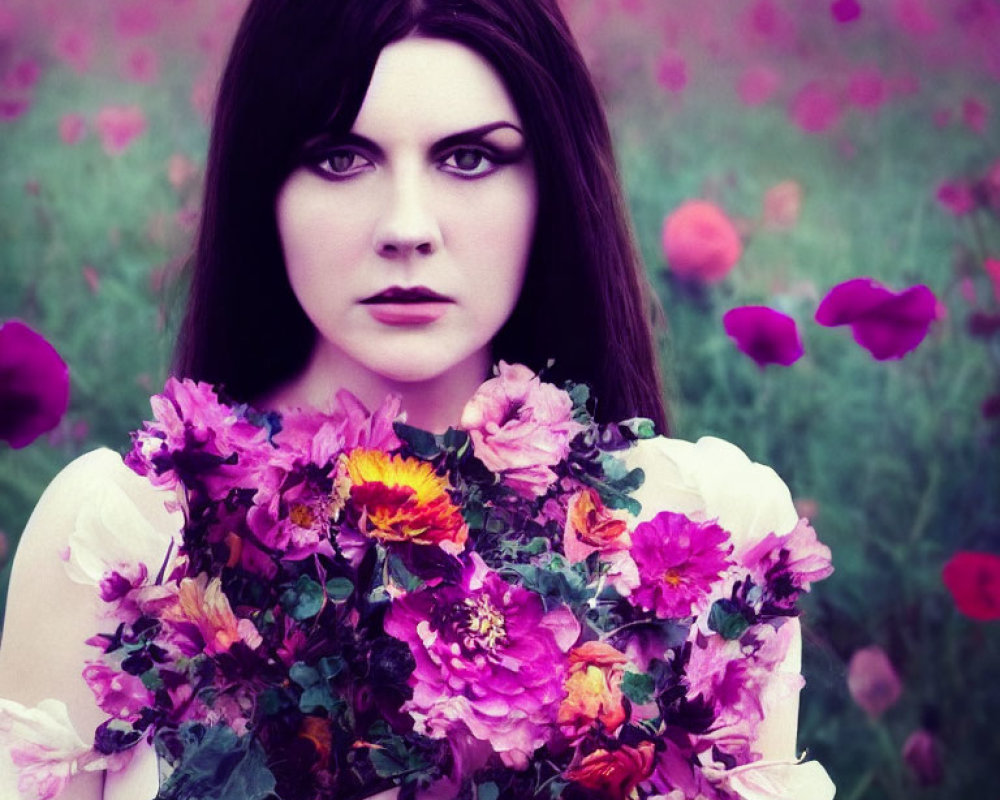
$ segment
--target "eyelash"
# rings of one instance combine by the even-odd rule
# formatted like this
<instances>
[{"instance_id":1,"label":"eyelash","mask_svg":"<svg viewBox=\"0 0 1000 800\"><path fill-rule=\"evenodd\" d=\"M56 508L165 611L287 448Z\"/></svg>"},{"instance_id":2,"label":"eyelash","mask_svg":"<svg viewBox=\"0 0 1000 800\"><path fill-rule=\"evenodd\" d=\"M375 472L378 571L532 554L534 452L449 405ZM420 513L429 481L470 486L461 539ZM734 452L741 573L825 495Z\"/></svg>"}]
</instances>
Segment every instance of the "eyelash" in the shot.
<instances>
[{"instance_id":1,"label":"eyelash","mask_svg":"<svg viewBox=\"0 0 1000 800\"><path fill-rule=\"evenodd\" d=\"M463 179L472 180L488 176L504 165L513 162L516 158L508 157L492 148L470 145L454 147L443 155L437 158L438 168L442 171ZM314 168L323 176L333 180L346 180L374 166L374 160L355 149L344 147L331 149L314 161ZM475 167L467 170L460 168L457 161L453 164L447 163L465 153L479 157ZM333 170L333 159L346 157L352 157L351 167L343 170ZM488 164L487 168L481 171L476 171L483 164Z\"/></svg>"}]
</instances>

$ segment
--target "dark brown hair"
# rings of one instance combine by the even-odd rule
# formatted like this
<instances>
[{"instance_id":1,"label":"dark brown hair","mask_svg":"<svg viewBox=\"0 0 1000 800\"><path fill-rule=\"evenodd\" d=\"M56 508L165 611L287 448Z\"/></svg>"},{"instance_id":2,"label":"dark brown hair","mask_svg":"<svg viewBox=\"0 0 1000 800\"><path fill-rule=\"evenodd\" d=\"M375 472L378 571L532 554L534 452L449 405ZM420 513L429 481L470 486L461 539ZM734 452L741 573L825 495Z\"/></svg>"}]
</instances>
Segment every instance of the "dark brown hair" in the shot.
<instances>
[{"instance_id":1,"label":"dark brown hair","mask_svg":"<svg viewBox=\"0 0 1000 800\"><path fill-rule=\"evenodd\" d=\"M597 93L556 0L252 0L237 32L218 96L207 172L204 206L188 306L175 353L175 373L223 386L232 397L249 403L302 371L314 347L315 331L295 298L287 280L274 212L277 191L299 162L302 145L319 131L348 132L361 106L376 62L383 47L410 34L461 42L485 58L502 78L522 119L537 173L539 211L525 285L513 314L494 340L494 357L540 369L553 360L548 378L589 383L599 401L596 415L604 421L634 416L649 416L665 434L667 425L650 322L652 306L626 214L606 120Z\"/></svg>"}]
</instances>

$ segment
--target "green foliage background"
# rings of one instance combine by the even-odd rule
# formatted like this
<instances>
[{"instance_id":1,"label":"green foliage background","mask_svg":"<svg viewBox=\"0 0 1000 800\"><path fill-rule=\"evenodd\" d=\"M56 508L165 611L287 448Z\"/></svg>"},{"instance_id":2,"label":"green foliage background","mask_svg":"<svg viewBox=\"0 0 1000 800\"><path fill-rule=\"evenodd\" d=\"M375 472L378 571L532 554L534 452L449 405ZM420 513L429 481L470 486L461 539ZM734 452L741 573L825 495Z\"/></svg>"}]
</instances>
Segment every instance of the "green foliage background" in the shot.
<instances>
[{"instance_id":1,"label":"green foliage background","mask_svg":"<svg viewBox=\"0 0 1000 800\"><path fill-rule=\"evenodd\" d=\"M1000 226L995 211L954 217L934 197L943 181L981 177L1000 155L1000 2L864 2L858 20L838 24L828 3L760 0L565 0L566 7L606 99L640 245L667 318L662 352L676 436L722 435L777 469L834 554L835 575L816 589L805 619L807 645L800 742L828 767L844 800L982 797L1000 753L995 672L1000 659L1000 622L975 622L959 614L940 577L943 564L959 549L1000 553L1000 420L982 415L982 402L1000 390L1000 338L970 335L970 314L1000 314L1000 296L981 265L988 255L1000 259ZM7 0L16 27L0 25L0 75L29 59L41 68L37 85L0 96L29 98L29 108L0 121L0 319L20 317L48 337L71 366L71 409L57 430L22 451L0 450L0 519L4 586L18 535L45 484L72 457L95 446L127 447L126 433L148 415L148 396L165 377L197 203L208 129L197 106L215 73L241 2L153 2L160 24L146 33L129 32L119 16L130 2L64 4ZM941 301L942 314L921 346L901 361L875 362L844 330L820 328L811 321L818 301L832 285L864 274L897 288L925 282ZM686 199L707 198L724 208L743 231L745 255L725 281L710 287L688 286L669 277L659 241L664 216ZM791 368L759 368L735 348L722 330L721 315L732 306L760 303L776 307L798 320L807 355ZM846 692L847 665L855 650L875 643L886 649L904 685L901 699L878 720L869 719ZM935 734L945 769L942 785L921 788L899 756L903 741L920 726ZM106 153L96 130L97 113L105 106L140 106L149 128L118 155ZM788 113L799 88L818 80L838 97L838 116L825 131L806 134ZM793 180L802 191L801 213L791 228L770 224L762 202L768 188ZM781 79L771 99L751 107L740 102L735 87L748 66L773 68ZM850 105L850 78L860 69L877 70L890 88L886 102L872 111ZM86 70L76 71L59 58L61 36L71 25L87 26L98 42ZM160 67L152 83L123 78L122 61L139 46L153 49ZM68 112L83 115L88 131L75 145L60 140L59 119ZM668 87L656 81L663 59L674 65ZM915 23L912 7L922 8L932 27Z\"/></svg>"}]
</instances>

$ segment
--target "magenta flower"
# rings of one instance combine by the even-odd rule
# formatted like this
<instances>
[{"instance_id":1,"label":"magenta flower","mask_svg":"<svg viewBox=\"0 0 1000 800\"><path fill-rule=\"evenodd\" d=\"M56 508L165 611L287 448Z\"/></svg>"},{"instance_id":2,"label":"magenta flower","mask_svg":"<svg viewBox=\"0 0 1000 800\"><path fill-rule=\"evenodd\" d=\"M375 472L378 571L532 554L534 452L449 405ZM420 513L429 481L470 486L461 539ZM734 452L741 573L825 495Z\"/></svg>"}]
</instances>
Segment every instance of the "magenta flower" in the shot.
<instances>
[{"instance_id":1,"label":"magenta flower","mask_svg":"<svg viewBox=\"0 0 1000 800\"><path fill-rule=\"evenodd\" d=\"M921 787L935 786L941 783L944 777L944 771L940 748L934 735L926 729L920 728L912 732L905 742L902 749L902 759Z\"/></svg>"},{"instance_id":2,"label":"magenta flower","mask_svg":"<svg viewBox=\"0 0 1000 800\"><path fill-rule=\"evenodd\" d=\"M855 652L850 660L847 679L849 692L857 704L872 717L878 717L898 700L902 690L901 683L897 673L883 649L876 644Z\"/></svg>"},{"instance_id":3,"label":"magenta flower","mask_svg":"<svg viewBox=\"0 0 1000 800\"><path fill-rule=\"evenodd\" d=\"M124 152L136 138L146 131L148 126L147 119L142 109L137 106L106 106L99 111L96 118L96 126L104 151L109 155L115 156Z\"/></svg>"},{"instance_id":4,"label":"magenta flower","mask_svg":"<svg viewBox=\"0 0 1000 800\"><path fill-rule=\"evenodd\" d=\"M19 320L12 320L0 325L0 440L7 441L12 448L17 449L27 446L42 434L54 428L65 414L69 399L69 375L67 365L48 341Z\"/></svg>"},{"instance_id":5,"label":"magenta flower","mask_svg":"<svg viewBox=\"0 0 1000 800\"><path fill-rule=\"evenodd\" d=\"M936 193L936 198L941 206L955 216L962 216L975 210L976 201L971 188L967 183L958 181L948 181L939 186Z\"/></svg>"},{"instance_id":6,"label":"magenta flower","mask_svg":"<svg viewBox=\"0 0 1000 800\"><path fill-rule=\"evenodd\" d=\"M550 468L564 459L568 453L571 439L583 428L572 419L573 405L569 394L542 380L526 366L500 361L497 376L483 383L463 409L460 426L470 434L475 456L491 470L502 474L505 482L525 496L544 495L557 476Z\"/></svg>"},{"instance_id":7,"label":"magenta flower","mask_svg":"<svg viewBox=\"0 0 1000 800\"><path fill-rule=\"evenodd\" d=\"M938 314L937 299L926 285L917 285L895 293L869 277L849 280L833 287L822 300L815 314L816 323L825 326L850 325L855 340L877 360L898 359L917 347L923 340Z\"/></svg>"},{"instance_id":8,"label":"magenta flower","mask_svg":"<svg viewBox=\"0 0 1000 800\"><path fill-rule=\"evenodd\" d=\"M433 738L448 738L455 744L487 742L509 767L524 768L533 752L545 743L554 732L558 709L564 695L567 659L558 643L566 623L566 614L545 613L538 594L507 583L474 554L458 585L441 585L411 593L394 602L385 620L385 631L408 644L417 664L409 680L415 694L404 707L413 717L417 731Z\"/></svg>"},{"instance_id":9,"label":"magenta flower","mask_svg":"<svg viewBox=\"0 0 1000 800\"><path fill-rule=\"evenodd\" d=\"M768 364L791 365L802 357L804 351L794 318L765 306L744 306L729 310L723 317L724 328L740 350L749 356L762 368Z\"/></svg>"},{"instance_id":10,"label":"magenta flower","mask_svg":"<svg viewBox=\"0 0 1000 800\"><path fill-rule=\"evenodd\" d=\"M651 520L638 525L632 535L631 554L638 568L640 583L629 598L631 602L666 618L682 618L699 612L711 589L729 565L728 557L732 550L729 533L714 523L698 523L683 514L663 511Z\"/></svg>"}]
</instances>

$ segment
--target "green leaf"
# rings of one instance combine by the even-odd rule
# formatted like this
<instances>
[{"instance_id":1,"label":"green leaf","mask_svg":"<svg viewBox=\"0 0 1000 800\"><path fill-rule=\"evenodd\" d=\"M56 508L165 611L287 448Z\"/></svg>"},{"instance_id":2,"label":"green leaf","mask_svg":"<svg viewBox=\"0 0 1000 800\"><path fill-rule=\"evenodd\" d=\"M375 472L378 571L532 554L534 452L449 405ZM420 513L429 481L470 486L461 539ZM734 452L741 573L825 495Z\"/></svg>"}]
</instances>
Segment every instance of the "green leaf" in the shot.
<instances>
[{"instance_id":1,"label":"green leaf","mask_svg":"<svg viewBox=\"0 0 1000 800\"><path fill-rule=\"evenodd\" d=\"M623 676L621 686L622 691L625 696L634 703L639 704L645 704L651 700L655 687L655 685L652 677L646 673L641 673L626 671Z\"/></svg>"},{"instance_id":2,"label":"green leaf","mask_svg":"<svg viewBox=\"0 0 1000 800\"><path fill-rule=\"evenodd\" d=\"M469 436L467 432L449 427L441 438L442 443L444 448L454 452L460 456L467 446L469 441Z\"/></svg>"},{"instance_id":3,"label":"green leaf","mask_svg":"<svg viewBox=\"0 0 1000 800\"><path fill-rule=\"evenodd\" d=\"M745 618L734 603L729 600L716 600L709 613L708 625L711 630L715 631L728 640L733 640L737 639L749 628L751 623Z\"/></svg>"},{"instance_id":4,"label":"green leaf","mask_svg":"<svg viewBox=\"0 0 1000 800\"><path fill-rule=\"evenodd\" d=\"M266 800L273 795L276 785L275 778L266 765L266 757L260 744L250 734L239 738L232 729L225 726L207 727L203 724L187 722L176 731L162 731L156 738L157 753L164 758L169 751L165 739L169 737L182 747L182 754L173 771L160 788L155 800Z\"/></svg>"},{"instance_id":5,"label":"green leaf","mask_svg":"<svg viewBox=\"0 0 1000 800\"><path fill-rule=\"evenodd\" d=\"M335 577L326 582L325 587L328 597L335 602L340 602L349 598L353 592L355 587L351 580L345 577Z\"/></svg>"},{"instance_id":6,"label":"green leaf","mask_svg":"<svg viewBox=\"0 0 1000 800\"><path fill-rule=\"evenodd\" d=\"M494 782L487 782L478 785L476 795L477 800L498 800L499 796L499 787Z\"/></svg>"},{"instance_id":7,"label":"green leaf","mask_svg":"<svg viewBox=\"0 0 1000 800\"><path fill-rule=\"evenodd\" d=\"M146 671L140 677L145 688L154 692L163 687L164 683L158 671L154 668Z\"/></svg>"},{"instance_id":8,"label":"green leaf","mask_svg":"<svg viewBox=\"0 0 1000 800\"><path fill-rule=\"evenodd\" d=\"M399 438L406 442L416 456L426 459L431 459L439 455L441 451L436 438L432 433L400 422L395 422L392 427Z\"/></svg>"},{"instance_id":9,"label":"green leaf","mask_svg":"<svg viewBox=\"0 0 1000 800\"><path fill-rule=\"evenodd\" d=\"M280 601L286 612L296 620L303 621L315 616L322 608L325 599L323 586L306 575L301 575L293 588L289 588L282 595Z\"/></svg>"}]
</instances>

